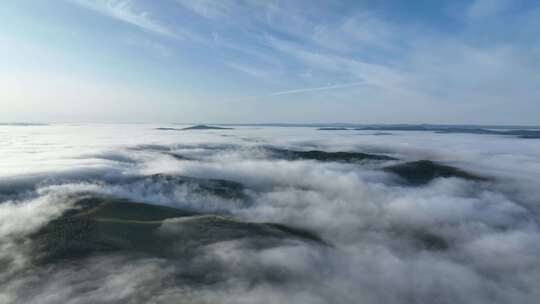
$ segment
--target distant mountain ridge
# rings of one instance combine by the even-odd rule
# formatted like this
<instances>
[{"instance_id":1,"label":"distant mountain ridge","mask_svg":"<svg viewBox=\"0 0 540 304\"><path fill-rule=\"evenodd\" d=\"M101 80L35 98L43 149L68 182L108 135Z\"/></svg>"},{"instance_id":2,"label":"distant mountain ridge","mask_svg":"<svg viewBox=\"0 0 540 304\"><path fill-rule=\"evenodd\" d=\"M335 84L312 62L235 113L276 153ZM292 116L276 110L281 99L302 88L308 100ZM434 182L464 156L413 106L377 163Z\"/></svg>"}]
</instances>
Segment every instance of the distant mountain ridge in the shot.
<instances>
[{"instance_id":1,"label":"distant mountain ridge","mask_svg":"<svg viewBox=\"0 0 540 304\"><path fill-rule=\"evenodd\" d=\"M222 127L206 125L194 125L194 126L182 128L170 128L166 127L156 128L156 130L169 131L178 131L197 130L232 130L233 128L226 127Z\"/></svg>"},{"instance_id":2,"label":"distant mountain ridge","mask_svg":"<svg viewBox=\"0 0 540 304\"><path fill-rule=\"evenodd\" d=\"M322 131L345 130L374 131L429 131L439 133L459 133L476 134L499 135L507 135L516 136L520 138L540 139L540 130L535 127L530 127L529 129L516 127L516 129L510 127L496 126L489 127L475 126L470 126L466 125L462 126L440 125L366 125L368 126L347 128L337 127L322 127L317 129Z\"/></svg>"}]
</instances>

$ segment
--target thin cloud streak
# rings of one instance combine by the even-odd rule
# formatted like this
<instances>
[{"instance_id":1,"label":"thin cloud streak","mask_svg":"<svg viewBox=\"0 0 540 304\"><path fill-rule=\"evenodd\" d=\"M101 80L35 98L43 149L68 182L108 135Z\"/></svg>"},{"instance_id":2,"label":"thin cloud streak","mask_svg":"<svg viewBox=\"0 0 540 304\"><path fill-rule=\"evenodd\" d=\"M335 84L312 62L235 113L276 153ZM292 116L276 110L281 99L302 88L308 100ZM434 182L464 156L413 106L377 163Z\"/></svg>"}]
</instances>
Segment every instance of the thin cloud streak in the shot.
<instances>
[{"instance_id":1,"label":"thin cloud streak","mask_svg":"<svg viewBox=\"0 0 540 304\"><path fill-rule=\"evenodd\" d=\"M245 73L256 77L262 77L266 75L266 73L262 70L233 62L226 62L226 65L231 68Z\"/></svg>"},{"instance_id":2,"label":"thin cloud streak","mask_svg":"<svg viewBox=\"0 0 540 304\"><path fill-rule=\"evenodd\" d=\"M99 0L94 1L88 0L73 0L71 1L83 7L94 11L110 18L135 26L145 31L157 34L163 36L179 38L173 31L150 18L149 12L136 10L130 1Z\"/></svg>"},{"instance_id":3,"label":"thin cloud streak","mask_svg":"<svg viewBox=\"0 0 540 304\"><path fill-rule=\"evenodd\" d=\"M306 88L282 91L275 92L267 95L255 96L249 96L244 98L236 101L251 101L270 97L288 95L306 93L310 92L319 91L334 90L354 87L366 85L368 84L365 82L355 82L351 83L335 85L307 88Z\"/></svg>"},{"instance_id":4,"label":"thin cloud streak","mask_svg":"<svg viewBox=\"0 0 540 304\"><path fill-rule=\"evenodd\" d=\"M270 97L288 95L306 93L310 92L323 91L335 90L355 87L367 85L366 81L358 81L360 82L355 82L319 87L299 89L283 91L281 91L261 96L247 96L243 98L237 99L234 101L254 101L258 100L262 98L266 98Z\"/></svg>"},{"instance_id":5,"label":"thin cloud streak","mask_svg":"<svg viewBox=\"0 0 540 304\"><path fill-rule=\"evenodd\" d=\"M293 94L309 92L317 91L332 90L344 88L347 88L359 86L366 85L366 82L361 81L363 82L358 82L343 84L326 86L318 87L307 88L290 90L277 92L270 95L268 96L277 96Z\"/></svg>"}]
</instances>

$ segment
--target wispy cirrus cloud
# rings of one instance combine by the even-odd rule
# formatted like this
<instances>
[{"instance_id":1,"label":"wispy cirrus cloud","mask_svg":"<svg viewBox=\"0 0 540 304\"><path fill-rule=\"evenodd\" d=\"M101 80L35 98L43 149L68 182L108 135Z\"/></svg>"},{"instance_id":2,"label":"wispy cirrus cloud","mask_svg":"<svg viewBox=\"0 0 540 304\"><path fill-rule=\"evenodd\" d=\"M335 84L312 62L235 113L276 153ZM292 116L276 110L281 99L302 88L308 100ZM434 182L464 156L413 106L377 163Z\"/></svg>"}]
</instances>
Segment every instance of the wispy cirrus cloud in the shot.
<instances>
[{"instance_id":1,"label":"wispy cirrus cloud","mask_svg":"<svg viewBox=\"0 0 540 304\"><path fill-rule=\"evenodd\" d=\"M121 58L122 69L137 70L143 65L151 68L142 77L137 73L125 73L133 76L136 82L148 76L147 86L160 86L158 91L167 93L171 100L178 100L177 95L201 89L176 108L185 114L185 103L197 110L204 94L216 94L203 101L269 98L273 92L294 92L296 100L311 100L313 116L323 117L315 112L324 113L326 100L339 100L344 108L338 113L342 119L351 119L348 113L358 113L354 120L388 117L388 121L471 123L536 123L539 95L539 49L540 7L535 0L483 0L447 1L441 4L393 1L376 4L369 1L199 0L146 1L142 0L64 0L55 5L19 5L17 0L0 11L0 17L7 25L0 28L0 36L6 37L8 46L0 49L6 58L22 51L21 44L26 40L36 45L35 60L40 61L43 52L59 53L58 58L69 66L72 54L88 64L88 69L107 79L110 69L94 69L103 62L91 57L108 52L109 58ZM358 82L366 84L349 89L314 90L319 93L308 94L309 89ZM289 99L287 94L278 94L271 98L284 108L272 108L276 112L291 112L289 103L279 101ZM42 43L45 27L63 46L54 48ZM56 29L66 29L89 38L78 43ZM12 61L12 69L21 71L28 57L18 53L19 61ZM55 19L45 20L38 18L48 11ZM300 118L309 120L305 112L299 111ZM149 52L159 56L156 60L147 57ZM163 115L167 118L171 111L163 110ZM223 121L232 122L231 118L224 115ZM400 111L405 103L409 112ZM254 116L245 113L247 120ZM84 47L88 52L78 52Z\"/></svg>"},{"instance_id":2,"label":"wispy cirrus cloud","mask_svg":"<svg viewBox=\"0 0 540 304\"><path fill-rule=\"evenodd\" d=\"M318 50L311 50L297 43L276 38L272 36L267 36L266 41L271 48L297 60L307 68L319 70L329 74L335 75L335 77L340 77L352 79L361 79L369 84L388 89L394 88L406 81L403 74L395 68L380 64L368 62L347 56L343 56Z\"/></svg>"},{"instance_id":3,"label":"wispy cirrus cloud","mask_svg":"<svg viewBox=\"0 0 540 304\"><path fill-rule=\"evenodd\" d=\"M310 92L319 91L333 90L340 89L355 87L359 86L366 85L366 82L356 82L352 83L341 84L322 86L318 87L304 88L289 90L276 92L270 95L271 96L277 96L293 94Z\"/></svg>"},{"instance_id":4,"label":"wispy cirrus cloud","mask_svg":"<svg viewBox=\"0 0 540 304\"><path fill-rule=\"evenodd\" d=\"M226 65L231 68L256 77L262 77L268 74L264 71L264 70L239 63L235 62L226 62Z\"/></svg>"},{"instance_id":5,"label":"wispy cirrus cloud","mask_svg":"<svg viewBox=\"0 0 540 304\"><path fill-rule=\"evenodd\" d=\"M179 35L174 31L152 18L149 12L145 10L138 9L133 5L132 1L127 0L123 1L111 0L73 0L71 1L83 7L94 11L98 13L116 20L122 22L129 24L147 32L174 38L179 38Z\"/></svg>"},{"instance_id":6,"label":"wispy cirrus cloud","mask_svg":"<svg viewBox=\"0 0 540 304\"><path fill-rule=\"evenodd\" d=\"M211 19L216 19L230 15L236 12L243 7L245 8L248 7L248 3L244 6L236 1L226 0L219 1L205 0L175 0L187 9L194 13L206 18Z\"/></svg>"},{"instance_id":7,"label":"wispy cirrus cloud","mask_svg":"<svg viewBox=\"0 0 540 304\"><path fill-rule=\"evenodd\" d=\"M475 0L468 8L466 11L466 16L473 19L479 19L495 15L503 11L512 5L513 2L509 0Z\"/></svg>"},{"instance_id":8,"label":"wispy cirrus cloud","mask_svg":"<svg viewBox=\"0 0 540 304\"><path fill-rule=\"evenodd\" d=\"M361 86L368 85L365 81L359 81L358 82L337 84L322 86L305 88L301 88L281 91L270 93L266 95L254 96L250 96L240 99L240 101L250 101L280 96L307 93L321 91L328 91L335 90L352 88Z\"/></svg>"}]
</instances>

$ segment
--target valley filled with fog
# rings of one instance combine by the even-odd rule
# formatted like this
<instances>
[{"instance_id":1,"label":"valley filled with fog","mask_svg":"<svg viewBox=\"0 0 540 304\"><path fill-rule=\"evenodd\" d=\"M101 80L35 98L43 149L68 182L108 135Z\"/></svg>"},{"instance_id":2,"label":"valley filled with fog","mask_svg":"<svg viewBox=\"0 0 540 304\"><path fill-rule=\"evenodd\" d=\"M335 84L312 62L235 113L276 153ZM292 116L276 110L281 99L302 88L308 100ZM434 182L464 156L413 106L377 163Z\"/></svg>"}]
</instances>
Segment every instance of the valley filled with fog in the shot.
<instances>
[{"instance_id":1,"label":"valley filled with fog","mask_svg":"<svg viewBox=\"0 0 540 304\"><path fill-rule=\"evenodd\" d=\"M519 137L509 133L434 132L429 130L319 129L315 127L237 126L222 129L173 125L127 124L52 124L48 125L0 125L0 303L535 303L540 296L540 153L540 139Z\"/></svg>"}]
</instances>

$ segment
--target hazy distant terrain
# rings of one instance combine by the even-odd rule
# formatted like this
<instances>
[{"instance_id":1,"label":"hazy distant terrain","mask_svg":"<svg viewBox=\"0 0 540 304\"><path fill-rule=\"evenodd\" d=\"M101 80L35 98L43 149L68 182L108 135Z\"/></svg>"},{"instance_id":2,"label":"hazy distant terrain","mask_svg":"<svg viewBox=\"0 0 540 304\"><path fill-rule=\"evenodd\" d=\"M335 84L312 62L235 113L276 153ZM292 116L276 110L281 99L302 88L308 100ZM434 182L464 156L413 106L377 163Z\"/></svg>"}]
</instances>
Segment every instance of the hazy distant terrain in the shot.
<instances>
[{"instance_id":1,"label":"hazy distant terrain","mask_svg":"<svg viewBox=\"0 0 540 304\"><path fill-rule=\"evenodd\" d=\"M326 125L292 126L205 126L130 124L0 124L0 303L536 303L540 297L540 161L538 129L459 126L445 129L438 126L342 126Z\"/></svg>"}]
</instances>

